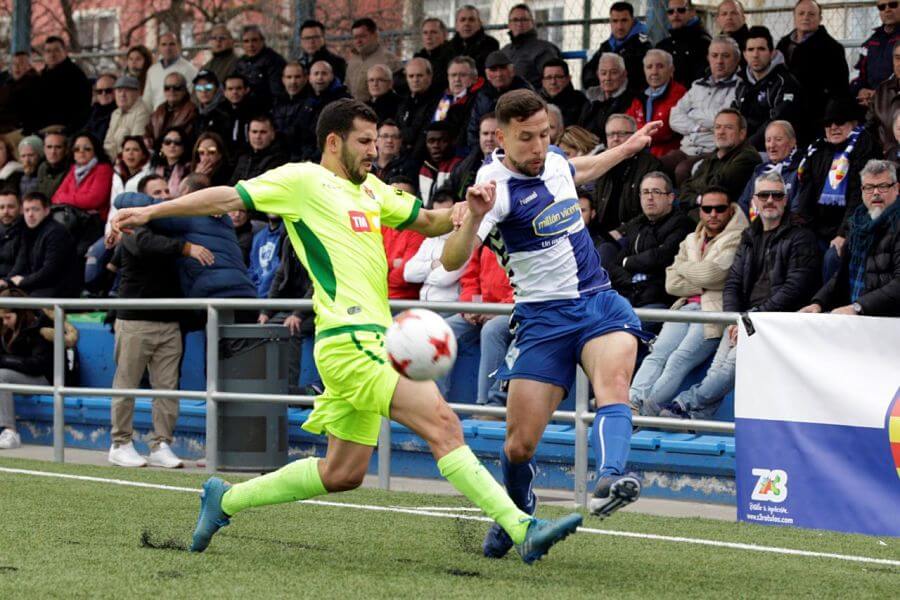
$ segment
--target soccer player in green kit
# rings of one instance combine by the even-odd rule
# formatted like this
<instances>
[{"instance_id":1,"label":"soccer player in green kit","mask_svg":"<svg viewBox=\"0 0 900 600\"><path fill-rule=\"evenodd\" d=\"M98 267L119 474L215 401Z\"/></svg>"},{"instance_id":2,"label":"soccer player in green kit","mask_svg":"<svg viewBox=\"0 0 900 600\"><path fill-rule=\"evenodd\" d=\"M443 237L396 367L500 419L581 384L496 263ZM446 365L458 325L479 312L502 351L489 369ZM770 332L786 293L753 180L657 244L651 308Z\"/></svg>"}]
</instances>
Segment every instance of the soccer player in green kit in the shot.
<instances>
[{"instance_id":1,"label":"soccer player in green kit","mask_svg":"<svg viewBox=\"0 0 900 600\"><path fill-rule=\"evenodd\" d=\"M466 202L446 210L423 210L419 200L378 180L369 172L376 157L376 115L367 105L348 99L329 103L319 118L315 134L323 156L320 164L304 163L288 164L231 187L213 187L152 206L118 211L114 226L123 232L163 217L222 214L239 208L282 215L293 247L313 278L316 321L315 359L326 388L303 427L310 432L329 436L325 458L311 457L295 461L274 472L234 485L212 476L204 485L191 551L203 552L214 534L237 512L252 507L291 502L360 487L377 441L381 417L388 417L412 429L428 443L443 477L508 532L524 561L530 564L546 554L550 547L575 531L583 519L577 512L555 521L535 519L518 508L464 442L459 419L442 398L434 382L419 382L400 377L388 363L383 336L392 319L387 298L387 266L380 227L409 228L428 236L443 235L462 222ZM481 201L494 198L492 183L470 187L466 200Z\"/></svg>"}]
</instances>

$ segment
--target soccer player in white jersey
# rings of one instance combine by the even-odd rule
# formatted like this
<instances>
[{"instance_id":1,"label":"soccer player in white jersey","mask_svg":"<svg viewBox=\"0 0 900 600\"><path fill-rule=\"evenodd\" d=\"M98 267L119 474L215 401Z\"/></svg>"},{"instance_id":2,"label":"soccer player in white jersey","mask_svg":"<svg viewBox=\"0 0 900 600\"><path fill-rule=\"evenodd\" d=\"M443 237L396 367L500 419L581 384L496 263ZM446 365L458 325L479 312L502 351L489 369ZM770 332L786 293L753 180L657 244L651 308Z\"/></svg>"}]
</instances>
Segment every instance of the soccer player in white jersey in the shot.
<instances>
[{"instance_id":1,"label":"soccer player in white jersey","mask_svg":"<svg viewBox=\"0 0 900 600\"><path fill-rule=\"evenodd\" d=\"M625 471L632 429L628 395L639 340L649 340L629 303L612 289L581 216L575 185L592 180L647 146L659 122L649 123L621 145L595 156L567 159L560 149L550 146L550 130L546 103L529 89L504 93L496 105L499 146L480 169L475 182L485 185L475 194L468 194L469 210L461 228L448 238L441 261L448 270L457 269L492 232L499 233L515 297L513 317L514 339L498 377L509 381L506 439L501 458L504 482L511 497L522 510L533 514L537 502L532 490L535 468L534 453L549 419L573 383L576 364L582 365L591 381L598 408L592 431L598 476L590 510L604 517L638 498L641 482ZM486 557L502 557L514 545L502 529L494 524L482 545Z\"/></svg>"}]
</instances>

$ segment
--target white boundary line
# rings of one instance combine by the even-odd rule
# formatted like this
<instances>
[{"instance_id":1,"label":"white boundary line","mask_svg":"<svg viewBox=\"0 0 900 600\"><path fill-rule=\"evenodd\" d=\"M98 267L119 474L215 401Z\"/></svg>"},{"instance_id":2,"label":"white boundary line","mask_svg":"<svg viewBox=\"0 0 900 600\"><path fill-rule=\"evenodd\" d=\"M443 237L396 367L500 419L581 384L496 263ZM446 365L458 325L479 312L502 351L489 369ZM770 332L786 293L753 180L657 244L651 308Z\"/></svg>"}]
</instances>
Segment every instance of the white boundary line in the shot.
<instances>
[{"instance_id":1,"label":"white boundary line","mask_svg":"<svg viewBox=\"0 0 900 600\"><path fill-rule=\"evenodd\" d=\"M579 527L578 532L599 535L691 544L758 552L818 558L826 558L853 562L884 565L900 567L900 560L884 559L860 556L820 552L733 542L622 531L607 530L584 527ZM488 517L439 511L470 510L465 507L409 507L366 505L316 500L306 500L299 503L313 505L381 512L385 512L485 522L492 522ZM199 495L200 489L184 487L60 473L1 467L0 472L14 474L66 479L141 488L194 493Z\"/></svg>"}]
</instances>

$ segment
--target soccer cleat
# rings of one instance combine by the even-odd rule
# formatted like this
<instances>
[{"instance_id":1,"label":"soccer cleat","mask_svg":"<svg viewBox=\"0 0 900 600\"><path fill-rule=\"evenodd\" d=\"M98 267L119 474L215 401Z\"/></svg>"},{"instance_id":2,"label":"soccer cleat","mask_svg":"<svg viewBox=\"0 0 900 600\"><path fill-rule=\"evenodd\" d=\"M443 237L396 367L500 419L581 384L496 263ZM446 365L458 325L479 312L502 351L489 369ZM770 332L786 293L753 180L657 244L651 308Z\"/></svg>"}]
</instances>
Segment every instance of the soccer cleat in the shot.
<instances>
[{"instance_id":1,"label":"soccer cleat","mask_svg":"<svg viewBox=\"0 0 900 600\"><path fill-rule=\"evenodd\" d=\"M514 544L510 537L500 525L494 523L490 528L483 542L483 553L486 558L503 558L512 548Z\"/></svg>"},{"instance_id":2,"label":"soccer cleat","mask_svg":"<svg viewBox=\"0 0 900 600\"><path fill-rule=\"evenodd\" d=\"M576 532L583 519L579 513L573 513L565 517L551 521L533 518L526 533L525 541L515 546L518 553L526 564L532 564L548 553L551 547L571 534Z\"/></svg>"},{"instance_id":3,"label":"soccer cleat","mask_svg":"<svg viewBox=\"0 0 900 600\"><path fill-rule=\"evenodd\" d=\"M589 504L589 508L592 515L605 518L621 508L637 500L640 494L641 485L638 479L632 475L613 476L601 477L596 485L595 490Z\"/></svg>"},{"instance_id":4,"label":"soccer cleat","mask_svg":"<svg viewBox=\"0 0 900 600\"><path fill-rule=\"evenodd\" d=\"M229 524L230 520L221 507L223 494L232 486L217 477L212 477L203 484L203 489L201 493L201 506L190 549L191 552L203 552L208 546L213 535L221 528Z\"/></svg>"}]
</instances>

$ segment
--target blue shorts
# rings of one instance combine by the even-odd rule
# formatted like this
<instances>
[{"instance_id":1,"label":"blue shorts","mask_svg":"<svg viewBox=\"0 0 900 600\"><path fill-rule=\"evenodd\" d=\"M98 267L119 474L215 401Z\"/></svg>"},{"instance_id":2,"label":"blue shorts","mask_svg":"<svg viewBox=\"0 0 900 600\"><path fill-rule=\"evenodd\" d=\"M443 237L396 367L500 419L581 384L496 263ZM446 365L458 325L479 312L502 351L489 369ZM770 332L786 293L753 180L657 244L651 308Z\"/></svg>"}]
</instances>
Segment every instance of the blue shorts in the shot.
<instances>
[{"instance_id":1,"label":"blue shorts","mask_svg":"<svg viewBox=\"0 0 900 600\"><path fill-rule=\"evenodd\" d=\"M504 362L497 373L497 379L527 379L553 384L568 390L574 381L576 366L580 363L583 347L590 340L615 331L625 331L646 342L655 337L641 330L641 323L628 301L613 290L608 290L577 299L516 304L510 324L515 334Z\"/></svg>"}]
</instances>

